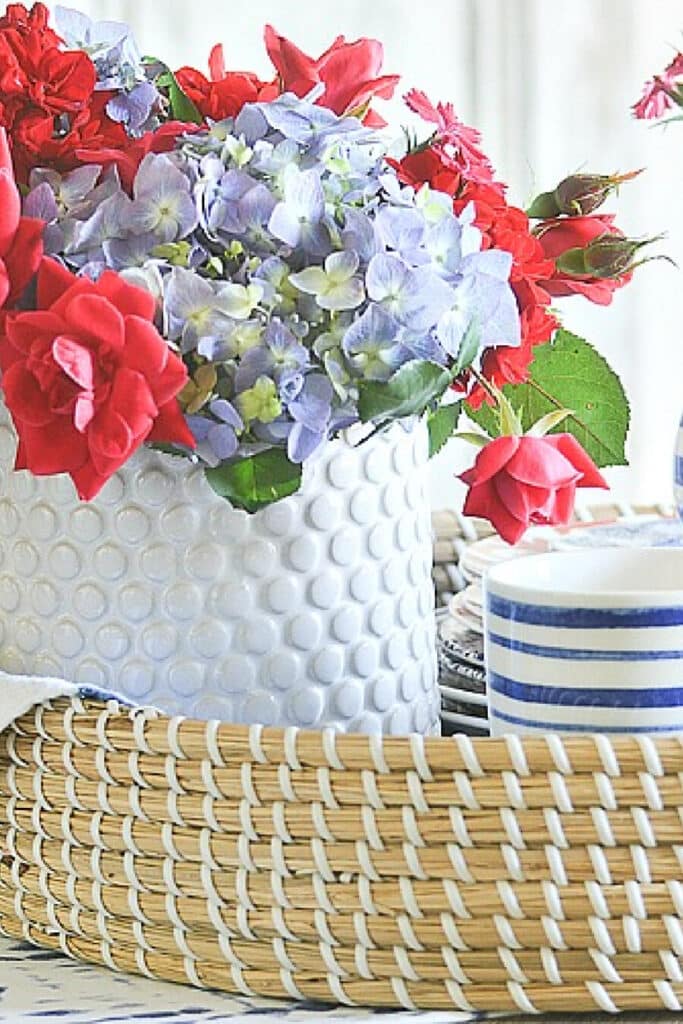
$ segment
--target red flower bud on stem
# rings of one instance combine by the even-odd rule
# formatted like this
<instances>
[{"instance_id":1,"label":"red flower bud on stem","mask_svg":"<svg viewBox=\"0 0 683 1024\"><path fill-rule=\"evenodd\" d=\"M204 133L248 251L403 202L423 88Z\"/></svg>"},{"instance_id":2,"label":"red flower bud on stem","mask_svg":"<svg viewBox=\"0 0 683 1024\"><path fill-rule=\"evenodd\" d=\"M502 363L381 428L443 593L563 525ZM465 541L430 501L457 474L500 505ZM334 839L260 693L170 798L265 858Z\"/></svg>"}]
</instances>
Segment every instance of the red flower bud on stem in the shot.
<instances>
[{"instance_id":1,"label":"red flower bud on stem","mask_svg":"<svg viewBox=\"0 0 683 1024\"><path fill-rule=\"evenodd\" d=\"M563 179L553 191L542 193L534 199L527 211L528 216L535 219L545 219L561 215L580 216L592 213L601 206L611 193L618 189L619 185L634 178L642 173L642 169L620 175L584 174L575 174Z\"/></svg>"}]
</instances>

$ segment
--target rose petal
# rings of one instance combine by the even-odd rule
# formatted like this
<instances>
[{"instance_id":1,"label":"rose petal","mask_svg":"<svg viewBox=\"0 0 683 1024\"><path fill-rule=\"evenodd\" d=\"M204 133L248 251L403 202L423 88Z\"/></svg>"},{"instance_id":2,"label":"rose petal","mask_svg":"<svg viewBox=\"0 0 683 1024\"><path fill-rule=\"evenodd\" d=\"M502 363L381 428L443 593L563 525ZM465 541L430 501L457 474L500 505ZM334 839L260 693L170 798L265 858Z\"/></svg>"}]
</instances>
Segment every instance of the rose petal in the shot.
<instances>
[{"instance_id":1,"label":"rose petal","mask_svg":"<svg viewBox=\"0 0 683 1024\"><path fill-rule=\"evenodd\" d=\"M41 221L31 218L22 217L20 221L9 250L5 256L5 262L11 285L8 301L10 305L14 305L22 295L36 272L42 258L43 248L43 235L44 225Z\"/></svg>"},{"instance_id":2,"label":"rose petal","mask_svg":"<svg viewBox=\"0 0 683 1024\"><path fill-rule=\"evenodd\" d=\"M552 500L554 491L522 483L510 476L506 472L502 472L493 478L492 482L498 498L514 517L528 523L532 513L543 507L549 499Z\"/></svg>"},{"instance_id":3,"label":"rose petal","mask_svg":"<svg viewBox=\"0 0 683 1024\"><path fill-rule=\"evenodd\" d=\"M8 271L4 262L0 257L0 308L4 305L10 292L10 280Z\"/></svg>"},{"instance_id":4,"label":"rose petal","mask_svg":"<svg viewBox=\"0 0 683 1024\"><path fill-rule=\"evenodd\" d=\"M44 310L49 309L78 279L69 271L53 258L42 258L38 271L37 280L37 306Z\"/></svg>"},{"instance_id":5,"label":"rose petal","mask_svg":"<svg viewBox=\"0 0 683 1024\"><path fill-rule=\"evenodd\" d=\"M138 316L130 315L125 318L124 326L125 332L125 347L122 355L121 364L131 369L136 370L151 378L151 384L156 375L162 374L167 364L171 351L168 345L151 322Z\"/></svg>"},{"instance_id":6,"label":"rose petal","mask_svg":"<svg viewBox=\"0 0 683 1024\"><path fill-rule=\"evenodd\" d=\"M155 311L155 299L147 290L127 282L115 272L107 270L99 278L97 284L97 291L110 300L124 316L137 316L149 321L153 320Z\"/></svg>"},{"instance_id":7,"label":"rose petal","mask_svg":"<svg viewBox=\"0 0 683 1024\"><path fill-rule=\"evenodd\" d=\"M581 474L565 456L552 444L548 444L547 438L525 436L520 439L518 450L507 463L506 470L512 477L524 483L547 488L554 488L579 479Z\"/></svg>"},{"instance_id":8,"label":"rose petal","mask_svg":"<svg viewBox=\"0 0 683 1024\"><path fill-rule=\"evenodd\" d=\"M173 399L159 408L158 414L154 421L153 427L146 440L177 444L193 449L196 447L196 440L188 425L177 400Z\"/></svg>"},{"instance_id":9,"label":"rose petal","mask_svg":"<svg viewBox=\"0 0 683 1024\"><path fill-rule=\"evenodd\" d=\"M465 515L479 516L488 519L502 538L510 544L514 544L524 535L528 523L513 516L497 497L490 482L472 488L467 496L463 510Z\"/></svg>"},{"instance_id":10,"label":"rose petal","mask_svg":"<svg viewBox=\"0 0 683 1024\"><path fill-rule=\"evenodd\" d=\"M581 478L577 483L577 487L597 487L607 489L609 486L593 461L575 437L568 433L547 435L546 441L556 447L568 461L572 463L576 470L583 474Z\"/></svg>"},{"instance_id":11,"label":"rose petal","mask_svg":"<svg viewBox=\"0 0 683 1024\"><path fill-rule=\"evenodd\" d=\"M52 342L52 353L57 364L71 380L86 391L92 391L94 383L94 361L92 351L81 344L77 340L61 335Z\"/></svg>"},{"instance_id":12,"label":"rose petal","mask_svg":"<svg viewBox=\"0 0 683 1024\"><path fill-rule=\"evenodd\" d=\"M0 172L0 256L4 257L12 244L20 219L21 204L19 195L12 171L1 167Z\"/></svg>"},{"instance_id":13,"label":"rose petal","mask_svg":"<svg viewBox=\"0 0 683 1024\"><path fill-rule=\"evenodd\" d=\"M40 386L34 375L27 370L22 362L16 362L3 374L2 385L6 404L15 421L20 437L22 433L21 425L41 427L51 423L55 417L49 405L49 396Z\"/></svg>"},{"instance_id":14,"label":"rose petal","mask_svg":"<svg viewBox=\"0 0 683 1024\"><path fill-rule=\"evenodd\" d=\"M96 496L109 479L109 475L103 475L98 473L92 464L88 462L76 470L71 471L70 475L76 487L78 495L81 500L90 501Z\"/></svg>"},{"instance_id":15,"label":"rose petal","mask_svg":"<svg viewBox=\"0 0 683 1024\"><path fill-rule=\"evenodd\" d=\"M77 432L67 417L55 417L51 423L42 427L33 427L23 424L21 434L26 466L34 475L52 475L65 472L69 473L84 464L88 457L88 451L84 436Z\"/></svg>"},{"instance_id":16,"label":"rose petal","mask_svg":"<svg viewBox=\"0 0 683 1024\"><path fill-rule=\"evenodd\" d=\"M64 315L69 325L79 332L81 336L104 343L112 352L119 353L124 347L124 320L120 312L106 297L93 293L77 294L65 304Z\"/></svg>"},{"instance_id":17,"label":"rose petal","mask_svg":"<svg viewBox=\"0 0 683 1024\"><path fill-rule=\"evenodd\" d=\"M469 484L478 484L488 480L502 469L516 452L519 446L520 438L515 436L503 436L493 440L480 450L471 469L460 475L460 479Z\"/></svg>"}]
</instances>

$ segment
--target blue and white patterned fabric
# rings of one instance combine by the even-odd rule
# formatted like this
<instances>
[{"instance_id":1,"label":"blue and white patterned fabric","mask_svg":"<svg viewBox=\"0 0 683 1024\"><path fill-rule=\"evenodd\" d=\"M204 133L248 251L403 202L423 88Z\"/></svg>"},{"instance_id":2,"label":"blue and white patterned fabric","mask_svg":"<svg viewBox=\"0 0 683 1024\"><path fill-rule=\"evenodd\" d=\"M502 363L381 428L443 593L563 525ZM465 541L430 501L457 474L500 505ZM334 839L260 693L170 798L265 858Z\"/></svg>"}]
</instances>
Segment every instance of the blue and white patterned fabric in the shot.
<instances>
[{"instance_id":1,"label":"blue and white patterned fabric","mask_svg":"<svg viewBox=\"0 0 683 1024\"><path fill-rule=\"evenodd\" d=\"M114 973L0 937L0 1024L173 1024L351 1024L456 1024L487 1019L453 1011L435 1012L377 1011L347 1008L327 1008L311 1004L289 1004L261 999L250 999ZM671 1013L642 1014L619 1014L619 1024L672 1024ZM608 1024L614 1018L606 1014L572 1015L572 1024ZM550 1024L551 1017L525 1016L503 1017L506 1024ZM559 1019L556 1015L551 1021L558 1024Z\"/></svg>"},{"instance_id":2,"label":"blue and white patterned fabric","mask_svg":"<svg viewBox=\"0 0 683 1024\"><path fill-rule=\"evenodd\" d=\"M61 955L0 937L0 1024L48 1024L53 1021L59 1024L218 1024L222 1022L256 1024L350 1024L354 1022L385 1022L391 1024L461 1024L482 1019L480 1015L446 1011L416 1013L403 1011L387 1012L339 1007L332 1008L310 1003L290 1003L197 990L186 986L154 981L141 977L118 974L68 959Z\"/></svg>"}]
</instances>

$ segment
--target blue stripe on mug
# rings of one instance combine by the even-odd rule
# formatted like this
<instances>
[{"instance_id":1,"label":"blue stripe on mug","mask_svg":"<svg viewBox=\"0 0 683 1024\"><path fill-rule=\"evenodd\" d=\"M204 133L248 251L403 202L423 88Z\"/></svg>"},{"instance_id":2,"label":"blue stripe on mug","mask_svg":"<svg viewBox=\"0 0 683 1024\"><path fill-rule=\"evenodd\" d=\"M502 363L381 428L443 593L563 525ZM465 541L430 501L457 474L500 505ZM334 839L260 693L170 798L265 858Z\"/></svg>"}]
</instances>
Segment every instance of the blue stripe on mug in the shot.
<instances>
[{"instance_id":1,"label":"blue stripe on mug","mask_svg":"<svg viewBox=\"0 0 683 1024\"><path fill-rule=\"evenodd\" d=\"M683 650L678 649L670 650L611 650L568 648L537 644L506 637L495 633L489 633L488 638L491 644L516 652L526 654L553 659L580 661L647 661L676 660L683 659Z\"/></svg>"},{"instance_id":2,"label":"blue stripe on mug","mask_svg":"<svg viewBox=\"0 0 683 1024\"><path fill-rule=\"evenodd\" d=\"M489 612L503 618L531 625L550 626L556 628L582 629L611 628L639 628L677 626L683 625L683 606L675 607L612 608L606 609L568 607L515 602L489 592L487 596L487 605Z\"/></svg>"},{"instance_id":3,"label":"blue stripe on mug","mask_svg":"<svg viewBox=\"0 0 683 1024\"><path fill-rule=\"evenodd\" d=\"M683 706L683 687L652 688L635 688L627 687L615 688L583 686L570 687L562 686L556 687L523 682L489 671L488 676L488 685L491 690L503 696L522 702L568 707L623 708L674 708Z\"/></svg>"},{"instance_id":4,"label":"blue stripe on mug","mask_svg":"<svg viewBox=\"0 0 683 1024\"><path fill-rule=\"evenodd\" d=\"M490 711L491 716L510 724L544 731L593 733L608 734L624 734L671 733L680 731L680 725L618 726L597 726L589 724L569 723L558 723L528 719L503 712L491 706Z\"/></svg>"},{"instance_id":5,"label":"blue stripe on mug","mask_svg":"<svg viewBox=\"0 0 683 1024\"><path fill-rule=\"evenodd\" d=\"M675 470L675 483L681 485L679 484L683 484L683 456L677 455L675 458L674 468Z\"/></svg>"}]
</instances>

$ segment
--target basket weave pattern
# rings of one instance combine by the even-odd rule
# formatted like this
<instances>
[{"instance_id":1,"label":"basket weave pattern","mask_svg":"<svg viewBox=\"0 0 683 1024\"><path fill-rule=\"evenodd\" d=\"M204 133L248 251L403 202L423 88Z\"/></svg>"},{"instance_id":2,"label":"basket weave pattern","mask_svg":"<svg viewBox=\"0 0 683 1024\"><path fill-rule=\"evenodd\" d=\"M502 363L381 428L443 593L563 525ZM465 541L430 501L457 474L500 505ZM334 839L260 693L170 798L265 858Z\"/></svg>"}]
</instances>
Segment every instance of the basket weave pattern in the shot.
<instances>
[{"instance_id":1,"label":"basket weave pattern","mask_svg":"<svg viewBox=\"0 0 683 1024\"><path fill-rule=\"evenodd\" d=\"M387 738L242 727L163 717L117 705L61 700L22 717L4 733L0 749L0 824L4 851L0 867L0 927L5 933L121 970L236 992L382 1006L536 1011L683 1008L683 830L683 740L597 737L494 740Z\"/></svg>"}]
</instances>

